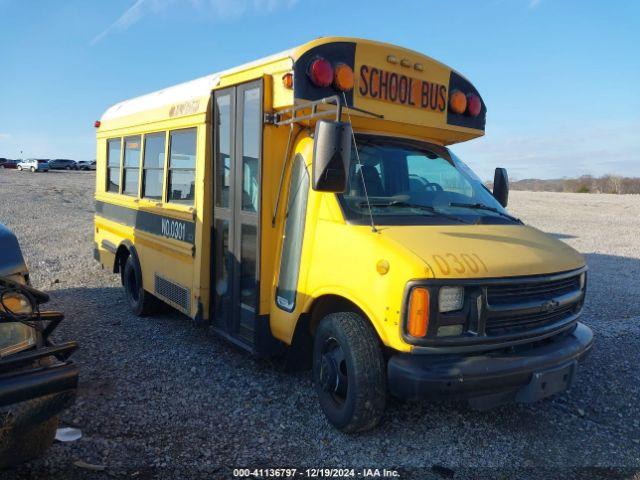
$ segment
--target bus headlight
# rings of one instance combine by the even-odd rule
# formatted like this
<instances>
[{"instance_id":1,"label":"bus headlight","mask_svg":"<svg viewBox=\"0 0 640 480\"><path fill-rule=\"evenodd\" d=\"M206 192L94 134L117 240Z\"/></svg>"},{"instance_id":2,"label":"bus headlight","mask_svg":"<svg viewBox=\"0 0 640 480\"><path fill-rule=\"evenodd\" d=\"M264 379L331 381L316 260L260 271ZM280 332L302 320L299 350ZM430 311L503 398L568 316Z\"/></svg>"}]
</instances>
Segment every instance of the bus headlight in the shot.
<instances>
[{"instance_id":1,"label":"bus headlight","mask_svg":"<svg viewBox=\"0 0 640 480\"><path fill-rule=\"evenodd\" d=\"M457 336L462 335L464 327L462 324L455 324L457 325L452 325L440 326L437 331L437 336L441 337L446 336Z\"/></svg>"},{"instance_id":2,"label":"bus headlight","mask_svg":"<svg viewBox=\"0 0 640 480\"><path fill-rule=\"evenodd\" d=\"M464 288L459 286L446 286L439 289L439 312L443 313L455 311L462 309L464 301Z\"/></svg>"}]
</instances>

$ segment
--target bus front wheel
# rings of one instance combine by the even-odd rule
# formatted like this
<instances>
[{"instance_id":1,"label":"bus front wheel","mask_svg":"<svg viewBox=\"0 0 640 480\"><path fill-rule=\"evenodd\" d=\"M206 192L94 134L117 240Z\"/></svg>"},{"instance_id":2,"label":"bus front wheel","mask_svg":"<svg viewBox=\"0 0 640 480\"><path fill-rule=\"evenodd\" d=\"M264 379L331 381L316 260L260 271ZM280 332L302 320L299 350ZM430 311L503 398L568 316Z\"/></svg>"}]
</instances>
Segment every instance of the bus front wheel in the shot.
<instances>
[{"instance_id":1,"label":"bus front wheel","mask_svg":"<svg viewBox=\"0 0 640 480\"><path fill-rule=\"evenodd\" d=\"M123 283L130 310L137 316L146 316L155 312L158 308L159 301L151 294L144 290L142 283L142 277L140 268L133 255L129 255L125 263L123 275Z\"/></svg>"},{"instance_id":2,"label":"bus front wheel","mask_svg":"<svg viewBox=\"0 0 640 480\"><path fill-rule=\"evenodd\" d=\"M327 315L319 324L314 340L313 363L313 375L321 407L329 421L337 428L346 433L368 430L376 426L382 417L386 402L386 379L385 364L381 348L376 334L366 319L356 313L348 312L340 312Z\"/></svg>"}]
</instances>

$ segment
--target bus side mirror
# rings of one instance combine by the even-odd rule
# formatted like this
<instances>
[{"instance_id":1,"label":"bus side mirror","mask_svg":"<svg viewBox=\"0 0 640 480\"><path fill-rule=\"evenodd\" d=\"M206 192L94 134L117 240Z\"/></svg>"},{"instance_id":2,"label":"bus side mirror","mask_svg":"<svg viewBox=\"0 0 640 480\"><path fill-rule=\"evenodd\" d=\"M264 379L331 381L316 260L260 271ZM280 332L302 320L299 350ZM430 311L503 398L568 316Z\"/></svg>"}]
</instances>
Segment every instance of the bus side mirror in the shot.
<instances>
[{"instance_id":1,"label":"bus side mirror","mask_svg":"<svg viewBox=\"0 0 640 480\"><path fill-rule=\"evenodd\" d=\"M346 189L348 173L350 168L352 135L351 124L347 122L338 122L323 120L319 120L316 125L315 132L315 139L313 152L312 169L313 189L317 191L326 192L342 193Z\"/></svg>"},{"instance_id":2,"label":"bus side mirror","mask_svg":"<svg viewBox=\"0 0 640 480\"><path fill-rule=\"evenodd\" d=\"M503 207L507 207L509 192L509 182L506 168L496 168L494 174L493 191L493 195L496 199Z\"/></svg>"}]
</instances>

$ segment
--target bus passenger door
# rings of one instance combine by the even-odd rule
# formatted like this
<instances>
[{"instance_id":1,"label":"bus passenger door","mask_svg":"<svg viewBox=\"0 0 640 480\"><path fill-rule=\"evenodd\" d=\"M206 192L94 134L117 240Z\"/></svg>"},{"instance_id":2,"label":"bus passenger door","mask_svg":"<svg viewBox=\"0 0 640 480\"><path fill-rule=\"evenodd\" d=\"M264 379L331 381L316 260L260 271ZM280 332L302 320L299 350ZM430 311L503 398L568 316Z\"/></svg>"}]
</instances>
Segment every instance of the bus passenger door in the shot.
<instances>
[{"instance_id":1,"label":"bus passenger door","mask_svg":"<svg viewBox=\"0 0 640 480\"><path fill-rule=\"evenodd\" d=\"M212 256L213 265L212 300L212 324L219 332L248 348L253 347L255 336L255 326L259 297L259 218L260 208L262 120L262 80L220 90L214 92L214 193Z\"/></svg>"}]
</instances>

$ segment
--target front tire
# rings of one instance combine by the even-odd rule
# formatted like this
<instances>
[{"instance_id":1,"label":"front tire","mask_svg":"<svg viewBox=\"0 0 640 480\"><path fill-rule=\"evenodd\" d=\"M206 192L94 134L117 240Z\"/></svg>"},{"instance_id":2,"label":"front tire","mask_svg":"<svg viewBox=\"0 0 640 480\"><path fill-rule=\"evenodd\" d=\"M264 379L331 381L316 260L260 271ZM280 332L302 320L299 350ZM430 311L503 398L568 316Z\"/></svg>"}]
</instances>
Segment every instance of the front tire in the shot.
<instances>
[{"instance_id":1,"label":"front tire","mask_svg":"<svg viewBox=\"0 0 640 480\"><path fill-rule=\"evenodd\" d=\"M125 263L123 274L123 284L127 300L131 311L137 316L143 317L153 314L158 310L159 300L143 288L141 271L136 261L130 254Z\"/></svg>"},{"instance_id":2,"label":"front tire","mask_svg":"<svg viewBox=\"0 0 640 480\"><path fill-rule=\"evenodd\" d=\"M329 422L345 433L363 431L375 427L379 422L384 412L386 401L386 369L378 337L368 321L360 315L350 312L341 312L331 314L322 319L315 335L313 357L313 375L321 407Z\"/></svg>"},{"instance_id":3,"label":"front tire","mask_svg":"<svg viewBox=\"0 0 640 480\"><path fill-rule=\"evenodd\" d=\"M35 173L36 170L35 167L30 167L30 171L31 173Z\"/></svg>"},{"instance_id":4,"label":"front tire","mask_svg":"<svg viewBox=\"0 0 640 480\"><path fill-rule=\"evenodd\" d=\"M24 170L23 169L21 166L17 166L17 170L20 171Z\"/></svg>"}]
</instances>

